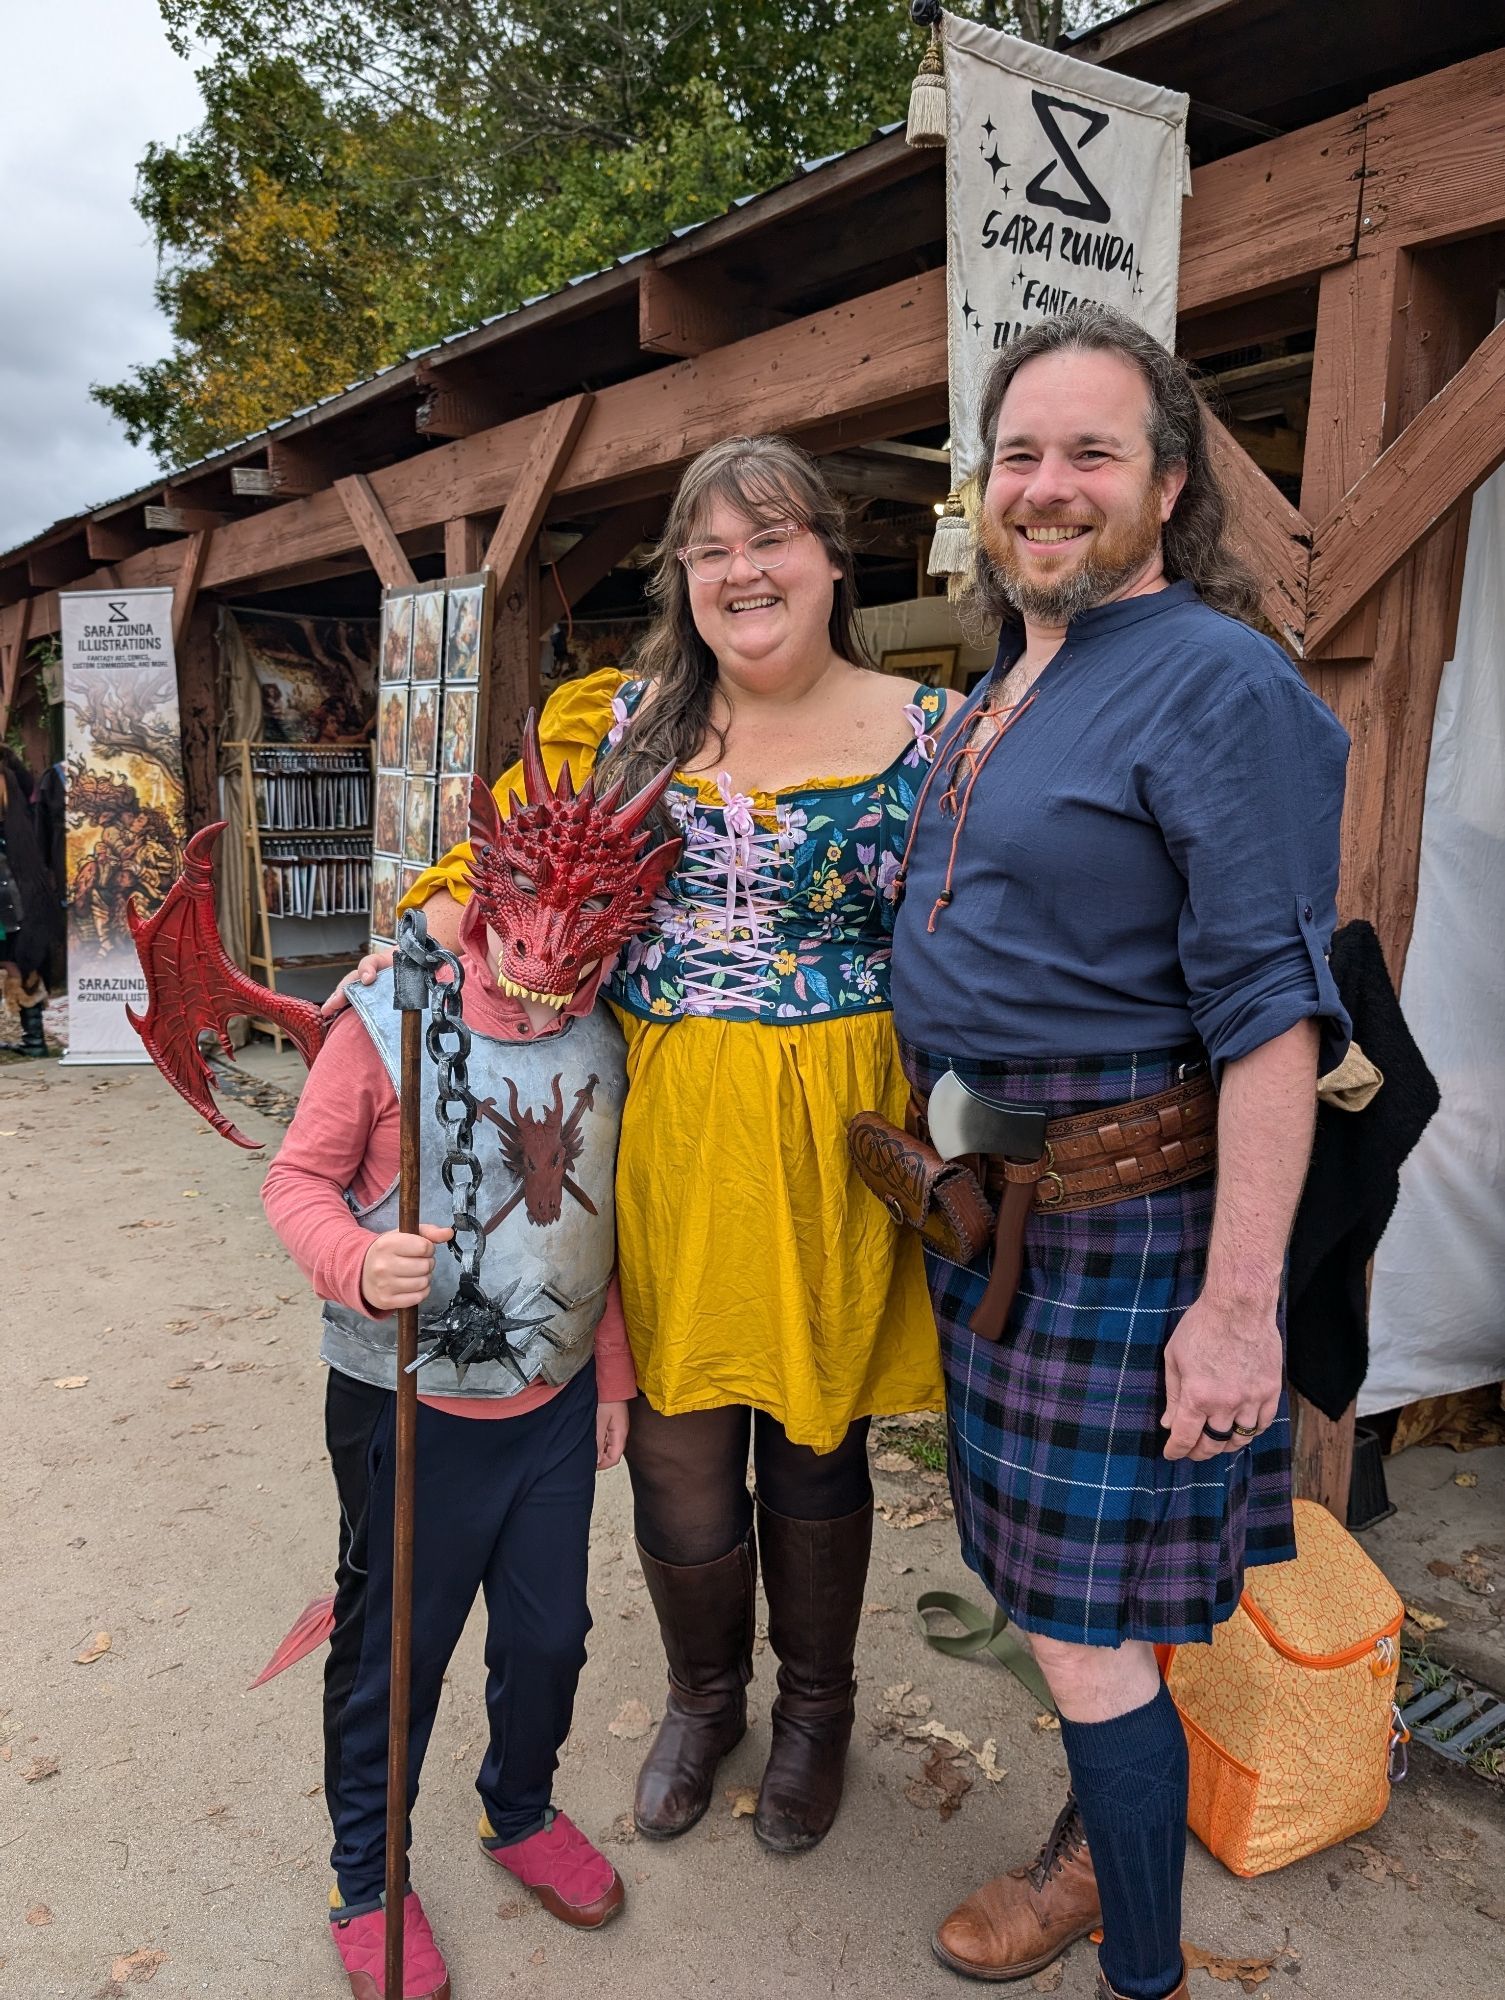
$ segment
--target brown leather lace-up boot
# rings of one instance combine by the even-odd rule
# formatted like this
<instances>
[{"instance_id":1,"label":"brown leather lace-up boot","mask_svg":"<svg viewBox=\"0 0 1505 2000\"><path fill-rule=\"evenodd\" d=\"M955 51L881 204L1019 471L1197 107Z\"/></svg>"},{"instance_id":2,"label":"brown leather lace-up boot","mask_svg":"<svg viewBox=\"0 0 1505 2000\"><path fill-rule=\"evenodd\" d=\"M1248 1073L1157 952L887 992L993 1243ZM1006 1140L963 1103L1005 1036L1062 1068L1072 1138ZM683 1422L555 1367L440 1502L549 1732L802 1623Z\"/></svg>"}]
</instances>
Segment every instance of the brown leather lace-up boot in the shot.
<instances>
[{"instance_id":1,"label":"brown leather lace-up boot","mask_svg":"<svg viewBox=\"0 0 1505 2000\"><path fill-rule=\"evenodd\" d=\"M754 1833L764 1846L781 1853L798 1853L819 1843L833 1824L842 1798L846 1758L855 1715L854 1653L871 1547L873 1503L833 1521L801 1521L777 1514L758 1502L758 1531L769 1610L769 1645L779 1659L778 1694L772 1713L772 1743L754 1818Z\"/></svg>"},{"instance_id":2,"label":"brown leather lace-up boot","mask_svg":"<svg viewBox=\"0 0 1505 2000\"><path fill-rule=\"evenodd\" d=\"M1078 1940L1090 1934L1101 1922L1099 1895L1085 1833L1074 1798L1070 1796L1035 1861L986 1882L945 1919L934 1935L931 1948L940 1963L958 1973L980 1981L1005 1982L1024 1978L1045 1968Z\"/></svg>"},{"instance_id":3,"label":"brown leather lace-up boot","mask_svg":"<svg viewBox=\"0 0 1505 2000\"><path fill-rule=\"evenodd\" d=\"M726 1556L702 1565L677 1566L659 1562L638 1546L645 1581L656 1611L670 1671L665 1715L639 1774L634 1799L634 1821L646 1838L670 1839L690 1829L708 1809L719 1762L740 1741L746 1730L746 1686L752 1675L755 1554L752 1534Z\"/></svg>"}]
</instances>

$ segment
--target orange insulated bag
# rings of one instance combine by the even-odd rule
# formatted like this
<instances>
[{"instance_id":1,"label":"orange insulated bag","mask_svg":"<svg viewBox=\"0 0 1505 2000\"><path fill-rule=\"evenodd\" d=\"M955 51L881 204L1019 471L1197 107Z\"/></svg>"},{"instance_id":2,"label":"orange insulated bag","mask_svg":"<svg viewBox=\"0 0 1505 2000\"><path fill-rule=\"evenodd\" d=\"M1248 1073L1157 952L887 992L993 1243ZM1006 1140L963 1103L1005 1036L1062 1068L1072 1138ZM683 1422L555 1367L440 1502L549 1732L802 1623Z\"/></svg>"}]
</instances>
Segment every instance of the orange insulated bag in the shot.
<instances>
[{"instance_id":1,"label":"orange insulated bag","mask_svg":"<svg viewBox=\"0 0 1505 2000\"><path fill-rule=\"evenodd\" d=\"M1238 1876L1258 1876L1349 1838L1376 1823L1388 1804L1392 1742L1399 1726L1394 1705L1403 1605L1385 1576L1329 1513L1313 1501L1295 1501L1296 1560L1251 1569L1238 1607L1208 1645L1184 1645L1173 1652L1165 1677L1186 1729L1190 1763L1189 1826L1214 1855Z\"/></svg>"}]
</instances>

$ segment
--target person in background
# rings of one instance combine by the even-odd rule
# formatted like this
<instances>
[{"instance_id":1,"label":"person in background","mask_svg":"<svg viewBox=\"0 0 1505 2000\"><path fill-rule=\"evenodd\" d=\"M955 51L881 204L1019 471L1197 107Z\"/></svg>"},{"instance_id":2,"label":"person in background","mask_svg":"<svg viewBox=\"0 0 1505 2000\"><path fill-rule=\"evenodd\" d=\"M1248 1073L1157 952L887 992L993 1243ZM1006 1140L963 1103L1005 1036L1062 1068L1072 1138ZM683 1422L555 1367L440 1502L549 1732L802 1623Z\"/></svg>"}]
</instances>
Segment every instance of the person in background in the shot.
<instances>
[{"instance_id":1,"label":"person in background","mask_svg":"<svg viewBox=\"0 0 1505 2000\"><path fill-rule=\"evenodd\" d=\"M10 1052L29 1057L45 1058L49 1053L44 1031L49 969L63 936L63 914L37 834L33 804L35 787L30 772L8 745L0 745L0 910L0 975L8 998L19 1014L23 1040Z\"/></svg>"}]
</instances>

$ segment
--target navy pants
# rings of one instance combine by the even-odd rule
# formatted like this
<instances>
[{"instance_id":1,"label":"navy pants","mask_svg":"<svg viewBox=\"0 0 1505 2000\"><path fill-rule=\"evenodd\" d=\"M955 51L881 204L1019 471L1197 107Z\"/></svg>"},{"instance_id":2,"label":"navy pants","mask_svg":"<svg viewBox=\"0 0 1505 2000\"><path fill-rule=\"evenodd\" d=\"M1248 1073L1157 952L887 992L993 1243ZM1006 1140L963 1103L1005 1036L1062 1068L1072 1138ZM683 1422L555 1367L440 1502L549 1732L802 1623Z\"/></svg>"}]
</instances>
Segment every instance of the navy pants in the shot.
<instances>
[{"instance_id":1,"label":"navy pants","mask_svg":"<svg viewBox=\"0 0 1505 2000\"><path fill-rule=\"evenodd\" d=\"M489 1743L476 1784L492 1827L504 1841L520 1839L544 1825L559 1748L567 1737L590 1624L586 1598L589 1524L595 1481L596 1371L587 1364L557 1396L532 1412L497 1420L450 1416L422 1406L418 1410L409 1792L410 1815L447 1668L479 1589L487 1606L486 1679ZM331 1861L346 1906L374 1903L384 1887L395 1395L331 1370L327 1388L326 1433L341 1509L335 1621L325 1675L325 1789L335 1835Z\"/></svg>"}]
</instances>

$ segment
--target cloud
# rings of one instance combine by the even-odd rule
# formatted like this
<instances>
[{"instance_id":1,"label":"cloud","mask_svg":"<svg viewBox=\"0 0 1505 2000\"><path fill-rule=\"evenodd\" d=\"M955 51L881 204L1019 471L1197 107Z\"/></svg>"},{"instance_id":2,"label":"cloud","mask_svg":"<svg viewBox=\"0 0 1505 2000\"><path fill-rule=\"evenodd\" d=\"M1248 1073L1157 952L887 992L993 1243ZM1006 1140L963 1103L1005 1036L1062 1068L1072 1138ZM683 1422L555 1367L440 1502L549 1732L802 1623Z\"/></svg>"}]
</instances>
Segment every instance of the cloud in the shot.
<instances>
[{"instance_id":1,"label":"cloud","mask_svg":"<svg viewBox=\"0 0 1505 2000\"><path fill-rule=\"evenodd\" d=\"M107 501L149 481L157 470L147 449L128 445L118 423L88 397L91 382L117 380L133 366L162 357L170 347L169 329L154 300L155 254L147 227L131 206L137 163L151 140L170 143L199 123L203 109L191 68L169 50L155 0L51 0L14 11L7 23L7 111L0 127L0 541L2 551L42 531L56 520Z\"/></svg>"}]
</instances>

